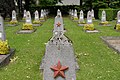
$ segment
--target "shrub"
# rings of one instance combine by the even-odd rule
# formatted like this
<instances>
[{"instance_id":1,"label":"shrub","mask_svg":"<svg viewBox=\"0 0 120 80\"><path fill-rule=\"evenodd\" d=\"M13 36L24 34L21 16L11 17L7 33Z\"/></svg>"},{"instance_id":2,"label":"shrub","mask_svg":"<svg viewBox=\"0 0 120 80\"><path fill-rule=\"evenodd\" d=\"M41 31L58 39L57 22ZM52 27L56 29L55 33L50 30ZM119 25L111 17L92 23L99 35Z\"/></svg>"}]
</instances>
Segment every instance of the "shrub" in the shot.
<instances>
[{"instance_id":1,"label":"shrub","mask_svg":"<svg viewBox=\"0 0 120 80\"><path fill-rule=\"evenodd\" d=\"M92 30L90 31L94 30L94 24L85 24L83 29L86 30Z\"/></svg>"},{"instance_id":2,"label":"shrub","mask_svg":"<svg viewBox=\"0 0 120 80\"><path fill-rule=\"evenodd\" d=\"M40 24L42 23L38 20L34 20L33 23L34 24Z\"/></svg>"},{"instance_id":3,"label":"shrub","mask_svg":"<svg viewBox=\"0 0 120 80\"><path fill-rule=\"evenodd\" d=\"M98 15L99 19L101 19L102 13L103 10L105 10L106 14L106 20L109 21L113 20L114 16L114 14L113 9L110 8L106 9L99 9L99 11Z\"/></svg>"},{"instance_id":4,"label":"shrub","mask_svg":"<svg viewBox=\"0 0 120 80\"><path fill-rule=\"evenodd\" d=\"M8 54L9 52L9 48L7 39L6 41L4 41L0 40L0 54Z\"/></svg>"},{"instance_id":5,"label":"shrub","mask_svg":"<svg viewBox=\"0 0 120 80\"><path fill-rule=\"evenodd\" d=\"M78 17L74 17L73 21L74 19L75 21L78 20Z\"/></svg>"},{"instance_id":6,"label":"shrub","mask_svg":"<svg viewBox=\"0 0 120 80\"><path fill-rule=\"evenodd\" d=\"M120 24L116 24L116 30L120 30Z\"/></svg>"},{"instance_id":7,"label":"shrub","mask_svg":"<svg viewBox=\"0 0 120 80\"><path fill-rule=\"evenodd\" d=\"M10 23L11 24L13 25L18 23L18 21L16 20L11 20Z\"/></svg>"},{"instance_id":8,"label":"shrub","mask_svg":"<svg viewBox=\"0 0 120 80\"><path fill-rule=\"evenodd\" d=\"M28 24L26 23L24 24L23 25L22 30L33 30L33 28L32 24Z\"/></svg>"},{"instance_id":9,"label":"shrub","mask_svg":"<svg viewBox=\"0 0 120 80\"><path fill-rule=\"evenodd\" d=\"M110 23L107 21L103 22L99 23L102 25L106 25Z\"/></svg>"}]
</instances>

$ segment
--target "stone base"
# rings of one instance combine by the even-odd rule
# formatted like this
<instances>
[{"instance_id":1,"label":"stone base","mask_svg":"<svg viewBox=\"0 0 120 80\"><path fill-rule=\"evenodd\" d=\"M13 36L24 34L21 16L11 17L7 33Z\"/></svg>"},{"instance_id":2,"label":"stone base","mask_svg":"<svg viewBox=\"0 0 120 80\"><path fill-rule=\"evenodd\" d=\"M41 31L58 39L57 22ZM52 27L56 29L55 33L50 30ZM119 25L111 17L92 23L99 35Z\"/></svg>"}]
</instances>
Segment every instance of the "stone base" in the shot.
<instances>
[{"instance_id":1,"label":"stone base","mask_svg":"<svg viewBox=\"0 0 120 80\"><path fill-rule=\"evenodd\" d=\"M73 20L74 22L78 22L78 20Z\"/></svg>"},{"instance_id":2,"label":"stone base","mask_svg":"<svg viewBox=\"0 0 120 80\"><path fill-rule=\"evenodd\" d=\"M85 30L85 32L90 33L98 33L100 31L96 30L91 30L93 31L89 30Z\"/></svg>"},{"instance_id":3,"label":"stone base","mask_svg":"<svg viewBox=\"0 0 120 80\"><path fill-rule=\"evenodd\" d=\"M30 34L36 31L36 29L32 29L34 30L21 30L17 31L17 34Z\"/></svg>"},{"instance_id":4,"label":"stone base","mask_svg":"<svg viewBox=\"0 0 120 80\"><path fill-rule=\"evenodd\" d=\"M40 22L45 22L45 20L43 19L41 19Z\"/></svg>"},{"instance_id":5,"label":"stone base","mask_svg":"<svg viewBox=\"0 0 120 80\"><path fill-rule=\"evenodd\" d=\"M120 37L119 36L115 36L103 37L104 36L100 37L108 46L109 47L116 51L118 53L120 53Z\"/></svg>"},{"instance_id":6,"label":"stone base","mask_svg":"<svg viewBox=\"0 0 120 80\"><path fill-rule=\"evenodd\" d=\"M17 24L9 24L6 26L8 26L12 27L13 25L13 27L19 25Z\"/></svg>"},{"instance_id":7,"label":"stone base","mask_svg":"<svg viewBox=\"0 0 120 80\"><path fill-rule=\"evenodd\" d=\"M104 25L100 23L99 25L101 26L112 26L110 24L106 24L106 25L104 23Z\"/></svg>"},{"instance_id":8,"label":"stone base","mask_svg":"<svg viewBox=\"0 0 120 80\"><path fill-rule=\"evenodd\" d=\"M0 58L0 67L7 65L10 61L10 59L15 53L15 49L10 49L9 54L2 55L1 53Z\"/></svg>"},{"instance_id":9,"label":"stone base","mask_svg":"<svg viewBox=\"0 0 120 80\"><path fill-rule=\"evenodd\" d=\"M43 24L33 24L33 26L38 27L42 25Z\"/></svg>"},{"instance_id":10,"label":"stone base","mask_svg":"<svg viewBox=\"0 0 120 80\"><path fill-rule=\"evenodd\" d=\"M84 26L84 24L78 24L78 26Z\"/></svg>"}]
</instances>

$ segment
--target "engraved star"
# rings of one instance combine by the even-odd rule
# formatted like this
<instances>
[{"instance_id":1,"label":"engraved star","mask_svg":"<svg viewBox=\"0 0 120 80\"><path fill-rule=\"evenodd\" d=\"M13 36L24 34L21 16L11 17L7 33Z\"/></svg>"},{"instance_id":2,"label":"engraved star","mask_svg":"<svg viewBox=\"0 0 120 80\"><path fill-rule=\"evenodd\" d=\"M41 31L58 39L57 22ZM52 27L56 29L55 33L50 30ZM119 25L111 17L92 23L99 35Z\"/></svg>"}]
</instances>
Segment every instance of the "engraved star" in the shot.
<instances>
[{"instance_id":1,"label":"engraved star","mask_svg":"<svg viewBox=\"0 0 120 80\"><path fill-rule=\"evenodd\" d=\"M65 76L64 71L68 69L70 67L64 66L62 66L59 60L57 64L57 65L52 66L51 68L54 72L54 78L59 77L57 76L62 76L60 77L65 78Z\"/></svg>"},{"instance_id":2,"label":"engraved star","mask_svg":"<svg viewBox=\"0 0 120 80\"><path fill-rule=\"evenodd\" d=\"M59 22L56 24L58 28L59 26L60 28L61 23Z\"/></svg>"}]
</instances>

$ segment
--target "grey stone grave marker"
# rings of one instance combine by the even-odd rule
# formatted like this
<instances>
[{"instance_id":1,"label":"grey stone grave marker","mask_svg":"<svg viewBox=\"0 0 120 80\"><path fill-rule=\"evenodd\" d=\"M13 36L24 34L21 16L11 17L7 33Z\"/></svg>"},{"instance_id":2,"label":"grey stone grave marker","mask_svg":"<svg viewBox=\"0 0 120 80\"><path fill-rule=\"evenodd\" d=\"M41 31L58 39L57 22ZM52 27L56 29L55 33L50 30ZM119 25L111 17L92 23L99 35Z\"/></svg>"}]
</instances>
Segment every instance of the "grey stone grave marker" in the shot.
<instances>
[{"instance_id":1,"label":"grey stone grave marker","mask_svg":"<svg viewBox=\"0 0 120 80\"><path fill-rule=\"evenodd\" d=\"M105 22L106 20L106 12L104 10L102 11L101 22Z\"/></svg>"},{"instance_id":2,"label":"grey stone grave marker","mask_svg":"<svg viewBox=\"0 0 120 80\"><path fill-rule=\"evenodd\" d=\"M36 9L35 14L35 20L38 21L39 19L39 13Z\"/></svg>"},{"instance_id":3,"label":"grey stone grave marker","mask_svg":"<svg viewBox=\"0 0 120 80\"><path fill-rule=\"evenodd\" d=\"M120 11L118 11L117 14L117 24L120 24Z\"/></svg>"},{"instance_id":4,"label":"grey stone grave marker","mask_svg":"<svg viewBox=\"0 0 120 80\"><path fill-rule=\"evenodd\" d=\"M3 18L2 18L0 14L0 39L4 41L6 40L6 38L4 30Z\"/></svg>"},{"instance_id":5,"label":"grey stone grave marker","mask_svg":"<svg viewBox=\"0 0 120 80\"><path fill-rule=\"evenodd\" d=\"M82 10L80 12L78 24L80 26L84 26L85 22L84 24L85 21L84 20L84 14Z\"/></svg>"},{"instance_id":6,"label":"grey stone grave marker","mask_svg":"<svg viewBox=\"0 0 120 80\"><path fill-rule=\"evenodd\" d=\"M89 11L88 10L87 17L87 24L92 24L92 13Z\"/></svg>"},{"instance_id":7,"label":"grey stone grave marker","mask_svg":"<svg viewBox=\"0 0 120 80\"><path fill-rule=\"evenodd\" d=\"M63 35L65 34L53 34L53 36L48 42L46 45L46 49L45 54L43 58L42 62L40 66L40 69L43 70L43 80L76 80L76 70L79 69L79 65L78 67L77 63L75 59L74 52L72 45L72 42L65 36ZM61 22L61 25L59 26L63 25L63 21L62 23L63 20L60 19L63 19L59 16L56 16L55 19L55 24L58 22ZM58 30L58 29L54 30L58 32L58 33L62 31L63 29L64 28ZM54 25L54 29L56 26L56 25Z\"/></svg>"},{"instance_id":8,"label":"grey stone grave marker","mask_svg":"<svg viewBox=\"0 0 120 80\"><path fill-rule=\"evenodd\" d=\"M12 12L12 21L16 21L17 20L16 17L16 11L14 9Z\"/></svg>"},{"instance_id":9,"label":"grey stone grave marker","mask_svg":"<svg viewBox=\"0 0 120 80\"><path fill-rule=\"evenodd\" d=\"M31 15L29 11L27 11L26 16L26 23L28 24L32 24L31 17Z\"/></svg>"}]
</instances>

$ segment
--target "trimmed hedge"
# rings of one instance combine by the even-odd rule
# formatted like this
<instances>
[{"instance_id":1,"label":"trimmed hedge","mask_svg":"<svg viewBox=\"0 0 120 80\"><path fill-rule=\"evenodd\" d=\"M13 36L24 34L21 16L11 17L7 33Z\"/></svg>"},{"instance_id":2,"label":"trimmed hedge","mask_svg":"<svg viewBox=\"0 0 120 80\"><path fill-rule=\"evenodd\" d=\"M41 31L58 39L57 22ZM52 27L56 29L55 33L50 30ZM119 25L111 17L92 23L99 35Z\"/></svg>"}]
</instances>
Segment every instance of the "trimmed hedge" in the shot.
<instances>
[{"instance_id":1,"label":"trimmed hedge","mask_svg":"<svg viewBox=\"0 0 120 80\"><path fill-rule=\"evenodd\" d=\"M115 9L109 8L107 9L99 9L98 15L99 19L101 19L102 11L105 10L106 12L106 20L109 21L110 21L116 18L117 14L117 11L119 11L119 9Z\"/></svg>"}]
</instances>

